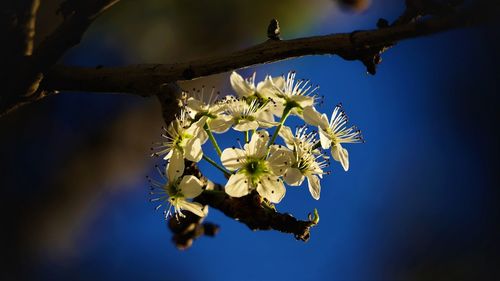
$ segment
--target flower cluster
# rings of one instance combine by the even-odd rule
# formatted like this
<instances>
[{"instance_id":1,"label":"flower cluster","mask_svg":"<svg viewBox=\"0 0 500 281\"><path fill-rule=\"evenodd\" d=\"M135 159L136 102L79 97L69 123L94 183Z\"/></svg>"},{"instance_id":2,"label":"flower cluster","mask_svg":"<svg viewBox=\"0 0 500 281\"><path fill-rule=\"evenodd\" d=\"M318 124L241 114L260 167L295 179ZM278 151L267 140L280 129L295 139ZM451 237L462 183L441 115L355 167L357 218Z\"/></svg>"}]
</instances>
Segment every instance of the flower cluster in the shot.
<instances>
[{"instance_id":1,"label":"flower cluster","mask_svg":"<svg viewBox=\"0 0 500 281\"><path fill-rule=\"evenodd\" d=\"M333 159L339 162L346 172L349 168L348 152L341 144L362 142L361 132L354 127L347 127L348 119L340 104L335 107L330 118L325 114L318 112L315 106L318 102L317 87L313 87L308 80L296 80L294 71L283 77L266 76L264 80L255 85L255 74L246 80L234 71L230 77L230 83L236 95L221 96L213 90L207 95L204 89L190 93L184 93L180 101L180 114L164 129L163 140L158 146L154 155L160 155L167 161L166 171L163 175L164 182L151 181L154 195L153 201L168 202L169 206L165 212L167 217L171 214L170 209L174 208L176 216L183 216L182 210L187 210L201 217L207 215L207 208L196 202L190 200L202 194L206 179L200 179L192 175L185 175L185 159L193 162L206 161L223 173L228 179L223 191L232 197L241 197L255 191L270 204L280 202L286 194L285 184L291 186L301 186L307 178L308 190L314 199L320 199L321 185L320 181L327 172L330 156L322 149L330 149ZM231 129L244 136L245 142L221 150L214 135L228 132ZM289 116L296 116L318 130L310 130L306 124L296 128L295 132L285 124ZM216 161L203 153L203 146L209 139L219 157Z\"/></svg>"}]
</instances>

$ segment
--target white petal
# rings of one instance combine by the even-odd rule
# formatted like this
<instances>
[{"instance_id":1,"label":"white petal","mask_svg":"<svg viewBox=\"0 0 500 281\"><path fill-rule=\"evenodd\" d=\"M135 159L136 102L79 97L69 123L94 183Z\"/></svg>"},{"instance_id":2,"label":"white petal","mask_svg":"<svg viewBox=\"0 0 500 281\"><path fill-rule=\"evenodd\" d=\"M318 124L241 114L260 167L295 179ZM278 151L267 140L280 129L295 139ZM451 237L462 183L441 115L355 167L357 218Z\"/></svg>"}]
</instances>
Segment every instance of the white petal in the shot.
<instances>
[{"instance_id":1,"label":"white petal","mask_svg":"<svg viewBox=\"0 0 500 281\"><path fill-rule=\"evenodd\" d=\"M269 105L266 106L266 107L256 112L256 119L259 124L260 127L264 128L268 128L273 127L278 125L279 123L274 121L274 115Z\"/></svg>"},{"instance_id":2,"label":"white petal","mask_svg":"<svg viewBox=\"0 0 500 281\"><path fill-rule=\"evenodd\" d=\"M251 188L251 186L249 180L243 173L232 174L231 176L226 184L225 188L225 192L232 197L240 197L244 196L248 194Z\"/></svg>"},{"instance_id":3,"label":"white petal","mask_svg":"<svg viewBox=\"0 0 500 281\"><path fill-rule=\"evenodd\" d=\"M224 115L217 115L217 118L208 120L209 127L212 132L219 133L224 133L228 131L232 124L232 119L230 116Z\"/></svg>"},{"instance_id":4,"label":"white petal","mask_svg":"<svg viewBox=\"0 0 500 281\"><path fill-rule=\"evenodd\" d=\"M200 133L200 129L202 131L204 130L203 127L205 124L208 118L207 116L202 116L199 120L193 123L192 123L190 127L186 129L186 133L192 136L196 136Z\"/></svg>"},{"instance_id":5,"label":"white petal","mask_svg":"<svg viewBox=\"0 0 500 281\"><path fill-rule=\"evenodd\" d=\"M348 172L349 166L348 151L339 144L338 144L334 146L333 145L331 152L334 159L342 164L343 169Z\"/></svg>"},{"instance_id":6,"label":"white petal","mask_svg":"<svg viewBox=\"0 0 500 281\"><path fill-rule=\"evenodd\" d=\"M259 127L264 128L269 128L274 127L279 125L279 123L277 122L270 122L259 120L257 120L258 122Z\"/></svg>"},{"instance_id":7,"label":"white petal","mask_svg":"<svg viewBox=\"0 0 500 281\"><path fill-rule=\"evenodd\" d=\"M268 200L273 203L279 203L285 195L286 191L283 183L279 177L272 175L263 176L257 186L257 191L260 195Z\"/></svg>"},{"instance_id":8,"label":"white petal","mask_svg":"<svg viewBox=\"0 0 500 281\"><path fill-rule=\"evenodd\" d=\"M192 175L187 175L185 176L184 176L179 185L181 192L185 198L194 198L201 194L203 190L202 187L203 187L203 183L196 177Z\"/></svg>"},{"instance_id":9,"label":"white petal","mask_svg":"<svg viewBox=\"0 0 500 281\"><path fill-rule=\"evenodd\" d=\"M246 157L246 154L244 150L236 148L227 148L222 152L221 157L221 161L224 167L230 171L234 171L242 167L243 164L242 164Z\"/></svg>"},{"instance_id":10,"label":"white petal","mask_svg":"<svg viewBox=\"0 0 500 281\"><path fill-rule=\"evenodd\" d=\"M267 76L264 81L258 83L257 86L256 90L262 98L275 98L277 90L273 81L273 80L274 79L269 76Z\"/></svg>"},{"instance_id":11,"label":"white petal","mask_svg":"<svg viewBox=\"0 0 500 281\"><path fill-rule=\"evenodd\" d=\"M175 150L171 149L170 150L165 156L163 159L166 160L170 159L173 154L173 151Z\"/></svg>"},{"instance_id":12,"label":"white petal","mask_svg":"<svg viewBox=\"0 0 500 281\"><path fill-rule=\"evenodd\" d=\"M245 151L246 149L246 154L249 155L259 158L263 157L267 152L267 144L269 140L269 134L267 131L263 130L259 130L253 134L249 143L244 145Z\"/></svg>"},{"instance_id":13,"label":"white petal","mask_svg":"<svg viewBox=\"0 0 500 281\"><path fill-rule=\"evenodd\" d=\"M187 110L190 117L193 118L197 115L196 114L205 110L204 106L205 104L201 101L198 100L191 97L187 101L187 105L186 105L188 110Z\"/></svg>"},{"instance_id":14,"label":"white petal","mask_svg":"<svg viewBox=\"0 0 500 281\"><path fill-rule=\"evenodd\" d=\"M271 112L270 107L269 105L265 105L267 106L261 109L257 112L257 117L260 121L271 122L269 123L275 122L273 113Z\"/></svg>"},{"instance_id":15,"label":"white petal","mask_svg":"<svg viewBox=\"0 0 500 281\"><path fill-rule=\"evenodd\" d=\"M304 179L304 177L300 170L296 168L289 168L283 176L286 183L291 186L300 186L302 183Z\"/></svg>"},{"instance_id":16,"label":"white petal","mask_svg":"<svg viewBox=\"0 0 500 281\"><path fill-rule=\"evenodd\" d=\"M304 121L311 125L320 127L321 128L326 128L329 126L327 117L324 114L323 116L312 106L308 106L303 108L303 117Z\"/></svg>"},{"instance_id":17,"label":"white petal","mask_svg":"<svg viewBox=\"0 0 500 281\"><path fill-rule=\"evenodd\" d=\"M186 159L187 159L194 162L198 162L202 159L203 153L201 145L201 142L199 138L193 138L187 142L185 149L185 155Z\"/></svg>"},{"instance_id":18,"label":"white petal","mask_svg":"<svg viewBox=\"0 0 500 281\"><path fill-rule=\"evenodd\" d=\"M172 155L169 162L167 166L167 174L168 178L170 181L174 181L183 174L185 166L184 164L184 160L183 153L178 149L174 149Z\"/></svg>"},{"instance_id":19,"label":"white petal","mask_svg":"<svg viewBox=\"0 0 500 281\"><path fill-rule=\"evenodd\" d=\"M242 76L241 76L237 73L233 71L230 77L230 81L231 85L234 90L238 95L238 96L243 97L249 96L254 94L254 88L245 81Z\"/></svg>"},{"instance_id":20,"label":"white petal","mask_svg":"<svg viewBox=\"0 0 500 281\"><path fill-rule=\"evenodd\" d=\"M309 191L314 199L319 200L320 196L321 187L320 183L320 179L316 176L312 175L308 176L307 175Z\"/></svg>"},{"instance_id":21,"label":"white petal","mask_svg":"<svg viewBox=\"0 0 500 281\"><path fill-rule=\"evenodd\" d=\"M292 100L298 104L302 108L315 105L314 104L314 99L312 96L296 95L292 95L291 97L291 101Z\"/></svg>"},{"instance_id":22,"label":"white petal","mask_svg":"<svg viewBox=\"0 0 500 281\"><path fill-rule=\"evenodd\" d=\"M284 100L280 98L273 99L275 100L273 101L275 102L269 105L271 107L271 111L275 116L280 117L282 116L285 106L284 104Z\"/></svg>"},{"instance_id":23,"label":"white petal","mask_svg":"<svg viewBox=\"0 0 500 281\"><path fill-rule=\"evenodd\" d=\"M293 148L295 140L294 136L291 129L289 127L285 126L284 126L280 129L279 133L280 137L282 137L286 144L289 148Z\"/></svg>"},{"instance_id":24,"label":"white petal","mask_svg":"<svg viewBox=\"0 0 500 281\"><path fill-rule=\"evenodd\" d=\"M177 203L177 207L181 209L189 211L198 216L202 217L206 216L207 212L204 207L204 206L197 202L190 202L179 198Z\"/></svg>"},{"instance_id":25,"label":"white petal","mask_svg":"<svg viewBox=\"0 0 500 281\"><path fill-rule=\"evenodd\" d=\"M270 151L270 155L268 161L270 167L272 171L275 175L283 175L289 167L293 160L294 156L293 152L287 148L280 145L272 145Z\"/></svg>"},{"instance_id":26,"label":"white petal","mask_svg":"<svg viewBox=\"0 0 500 281\"><path fill-rule=\"evenodd\" d=\"M319 131L320 142L323 149L327 149L330 148L331 144L331 138L330 140L329 136L323 129L319 128L318 127Z\"/></svg>"},{"instance_id":27,"label":"white petal","mask_svg":"<svg viewBox=\"0 0 500 281\"><path fill-rule=\"evenodd\" d=\"M274 85L276 88L281 90L283 89L285 85L285 81L284 77L280 76L278 76L273 78L272 77L272 81Z\"/></svg>"},{"instance_id":28,"label":"white petal","mask_svg":"<svg viewBox=\"0 0 500 281\"><path fill-rule=\"evenodd\" d=\"M206 131L203 128L199 130L198 133L196 137L199 139L201 144L203 145L208 139L208 135Z\"/></svg>"},{"instance_id":29,"label":"white petal","mask_svg":"<svg viewBox=\"0 0 500 281\"><path fill-rule=\"evenodd\" d=\"M238 124L233 127L235 131L242 131L242 132L251 130L255 130L259 127L259 123L257 121L241 120L240 120Z\"/></svg>"}]
</instances>

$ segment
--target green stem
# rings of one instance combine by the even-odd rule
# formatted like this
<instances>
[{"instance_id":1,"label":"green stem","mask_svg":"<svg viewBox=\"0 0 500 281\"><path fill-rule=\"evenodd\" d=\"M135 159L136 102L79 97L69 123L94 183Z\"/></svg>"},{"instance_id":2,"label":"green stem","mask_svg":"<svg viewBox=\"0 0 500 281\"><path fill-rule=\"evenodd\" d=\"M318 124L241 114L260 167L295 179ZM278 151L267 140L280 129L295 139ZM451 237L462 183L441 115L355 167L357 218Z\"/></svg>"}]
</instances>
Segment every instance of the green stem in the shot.
<instances>
[{"instance_id":1,"label":"green stem","mask_svg":"<svg viewBox=\"0 0 500 281\"><path fill-rule=\"evenodd\" d=\"M269 154L270 149L271 145L273 145L278 135L280 130L290 113L292 109L292 107L288 107L287 105L284 110L279 124L276 129L269 143L269 146L267 150L267 154Z\"/></svg>"},{"instance_id":2,"label":"green stem","mask_svg":"<svg viewBox=\"0 0 500 281\"><path fill-rule=\"evenodd\" d=\"M249 131L245 131L245 143L248 143L249 141Z\"/></svg>"},{"instance_id":3,"label":"green stem","mask_svg":"<svg viewBox=\"0 0 500 281\"><path fill-rule=\"evenodd\" d=\"M217 163L209 157L204 154L202 158L211 164L222 172L223 172L225 176L231 176L231 173L229 172L223 167Z\"/></svg>"},{"instance_id":4,"label":"green stem","mask_svg":"<svg viewBox=\"0 0 500 281\"><path fill-rule=\"evenodd\" d=\"M222 152L217 142L208 125L209 124L205 124L204 128L207 133L209 138L215 149L219 157L220 155L221 157Z\"/></svg>"}]
</instances>

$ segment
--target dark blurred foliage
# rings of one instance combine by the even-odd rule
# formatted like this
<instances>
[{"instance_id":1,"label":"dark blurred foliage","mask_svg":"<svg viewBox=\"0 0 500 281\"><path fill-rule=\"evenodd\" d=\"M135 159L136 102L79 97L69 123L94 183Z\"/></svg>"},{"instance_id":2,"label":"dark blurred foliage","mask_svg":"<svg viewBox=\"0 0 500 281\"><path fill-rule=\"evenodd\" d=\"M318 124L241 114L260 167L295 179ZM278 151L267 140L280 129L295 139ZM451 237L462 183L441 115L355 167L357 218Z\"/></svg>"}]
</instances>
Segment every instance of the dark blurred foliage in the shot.
<instances>
[{"instance_id":1,"label":"dark blurred foliage","mask_svg":"<svg viewBox=\"0 0 500 281\"><path fill-rule=\"evenodd\" d=\"M329 182L325 183L321 210L328 210L306 246L290 242L284 264L301 259L320 264L323 271L315 278L330 279L366 279L433 280L499 280L499 191L500 181L499 146L500 38L497 24L479 29L433 39L406 42L386 53L376 78L367 78L360 64L327 58L303 59L278 64L273 70L283 72L285 68L303 68L302 74L321 83L323 88L349 86L346 94L327 96L333 105L340 96L358 102L349 104L357 123L374 125L365 148L352 146L353 161L359 168L332 182L337 193L328 199ZM132 279L137 278L179 280L202 279L229 279L234 275L246 279L256 279L253 274L235 275L241 268L227 268L227 276L199 276L217 270L201 264L196 272L174 260L187 257L169 245L170 233L160 228L159 237L143 233L154 228L133 223L139 221L162 226L161 218L152 212L133 213L148 204L144 176L152 173L155 160L148 157L151 142L158 140L162 123L160 109L155 100L115 94L64 93L26 107L0 120L2 255L1 277L35 279ZM122 2L96 21L79 46L70 51L64 59L64 63L78 65L120 65L129 63L172 62L216 54L252 45L265 39L267 25L271 18L278 18L284 38L373 27L378 17L396 17L403 7L402 1L373 1L364 15L339 12L335 1L165 1L161 0L129 1ZM342 251L342 244L363 244L360 233L346 233L352 240L344 242L328 240L332 226L353 229L334 220L343 217L342 210L338 214L339 198L350 198L359 209L348 218L351 224L357 218L356 213L372 213L368 221L354 222L384 229L370 230L389 246L386 250L362 249L367 255L334 256ZM223 221L221 236L207 242L214 248L220 247L221 253L201 253L191 249L193 257L220 265L231 260L213 261L237 249L245 262L262 257L247 254L254 248L273 249L268 235L253 233L233 222ZM412 139L404 133L411 132L411 124L385 135L399 120L397 116L377 124L378 110L388 112L419 99L404 96L420 94L429 102L411 116L414 124L431 128L425 133L447 131L449 139L415 133L418 139ZM150 273L151 268L142 264L128 264L138 275L128 275L127 268L114 269L103 256L112 255L117 264L131 255L135 242L145 238L132 236L156 237L162 243L135 260L159 259L167 251L170 259ZM40 12L38 34L42 37L53 29L60 20L55 14L57 2L44 0ZM228 90L227 73L180 84L185 90L204 85L218 87L223 93ZM377 271L367 268L345 269L352 275L337 275L335 261L356 267L363 258L377 262ZM356 149L367 151L366 161L374 161L369 155L385 149L391 162L370 162L363 167L364 155L356 156ZM381 163L392 176L379 181L380 192L370 190L382 176L370 176L370 170L380 172ZM356 107L370 109L370 102L379 94L384 107L371 110L370 114L356 112ZM364 204L362 192L380 198L383 206ZM322 255L295 256L295 251L312 251L324 247L338 252L322 251ZM284 265L268 279L287 279L287 272L295 270ZM106 212L116 212L120 220L115 227L106 225ZM292 189L290 211L301 214L304 202L294 200ZM93 237L106 246L98 250L84 248ZM435 82L424 92L413 91L423 80ZM354 6L357 11L369 1L340 1ZM357 95L357 86L366 84L374 88ZM302 275L291 276L303 280L310 276L305 267ZM119 206L131 196L134 204ZM292 238L276 233L277 241ZM470 206L461 205L468 200L460 197L470 195ZM418 69L407 63L420 61ZM157 274L182 271L182 275ZM429 138L435 146L427 151ZM238 247L241 241L254 241ZM103 235L109 228L116 232ZM432 205L436 210L425 210Z\"/></svg>"}]
</instances>

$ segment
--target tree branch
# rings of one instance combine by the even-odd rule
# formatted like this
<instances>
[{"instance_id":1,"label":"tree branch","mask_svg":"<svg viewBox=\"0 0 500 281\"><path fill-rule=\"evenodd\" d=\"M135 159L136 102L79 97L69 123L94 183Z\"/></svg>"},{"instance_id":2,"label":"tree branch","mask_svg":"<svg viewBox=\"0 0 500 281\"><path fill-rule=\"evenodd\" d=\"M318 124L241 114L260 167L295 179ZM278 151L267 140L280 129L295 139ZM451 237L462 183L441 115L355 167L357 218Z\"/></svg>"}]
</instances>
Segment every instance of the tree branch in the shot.
<instances>
[{"instance_id":1,"label":"tree branch","mask_svg":"<svg viewBox=\"0 0 500 281\"><path fill-rule=\"evenodd\" d=\"M4 94L0 96L0 117L22 105L36 101L48 95L48 94L38 88L47 71L61 58L68 49L79 43L83 34L98 15L120 0L67 0L62 3L59 10L65 18L63 22L57 27L55 31L43 40L38 47L32 50L33 44L35 17L39 1L33 0L28 7L24 29L26 36L23 37L26 46L23 50L23 56L19 57L15 57L11 64L12 68L10 72L2 78L2 84L5 88Z\"/></svg>"},{"instance_id":2,"label":"tree branch","mask_svg":"<svg viewBox=\"0 0 500 281\"><path fill-rule=\"evenodd\" d=\"M133 65L121 67L101 67L91 68L60 66L55 66L48 74L42 86L44 89L51 90L102 92L122 92L148 96L156 94L160 85L165 83L192 79L245 67L308 55L336 54L348 60L363 59L360 55L361 51L373 48L379 48L393 45L396 41L423 36L465 26L472 24L472 18L467 14L457 14L440 18L432 18L427 20L373 30L318 36L288 40L269 40L244 50L230 54L181 63Z\"/></svg>"},{"instance_id":3,"label":"tree branch","mask_svg":"<svg viewBox=\"0 0 500 281\"><path fill-rule=\"evenodd\" d=\"M84 1L66 0L61 6L58 12L62 13L65 19L61 25L59 25L55 31L43 40L33 54L33 64L37 71L43 72L56 63L59 58L68 50L79 43L84 33L95 19L107 9L120 0L88 0Z\"/></svg>"},{"instance_id":4,"label":"tree branch","mask_svg":"<svg viewBox=\"0 0 500 281\"><path fill-rule=\"evenodd\" d=\"M239 198L231 197L225 193L223 186L218 184L207 184L207 190L193 200L205 205L207 205L222 212L227 216L240 222L246 225L252 230L274 230L286 233L293 234L297 240L308 241L310 237L310 228L314 226L318 223L319 217L309 215L309 219L304 221L296 219L290 214L278 212L271 204L267 202L255 191L245 196ZM191 246L194 240L204 235L209 236L215 236L219 229L217 225L210 223L204 223L203 219L187 211L183 211L186 217L171 217L169 220L169 227L173 234L172 240L179 249L185 249ZM184 174L193 175L199 178L206 180L195 163L186 160L186 169Z\"/></svg>"}]
</instances>

